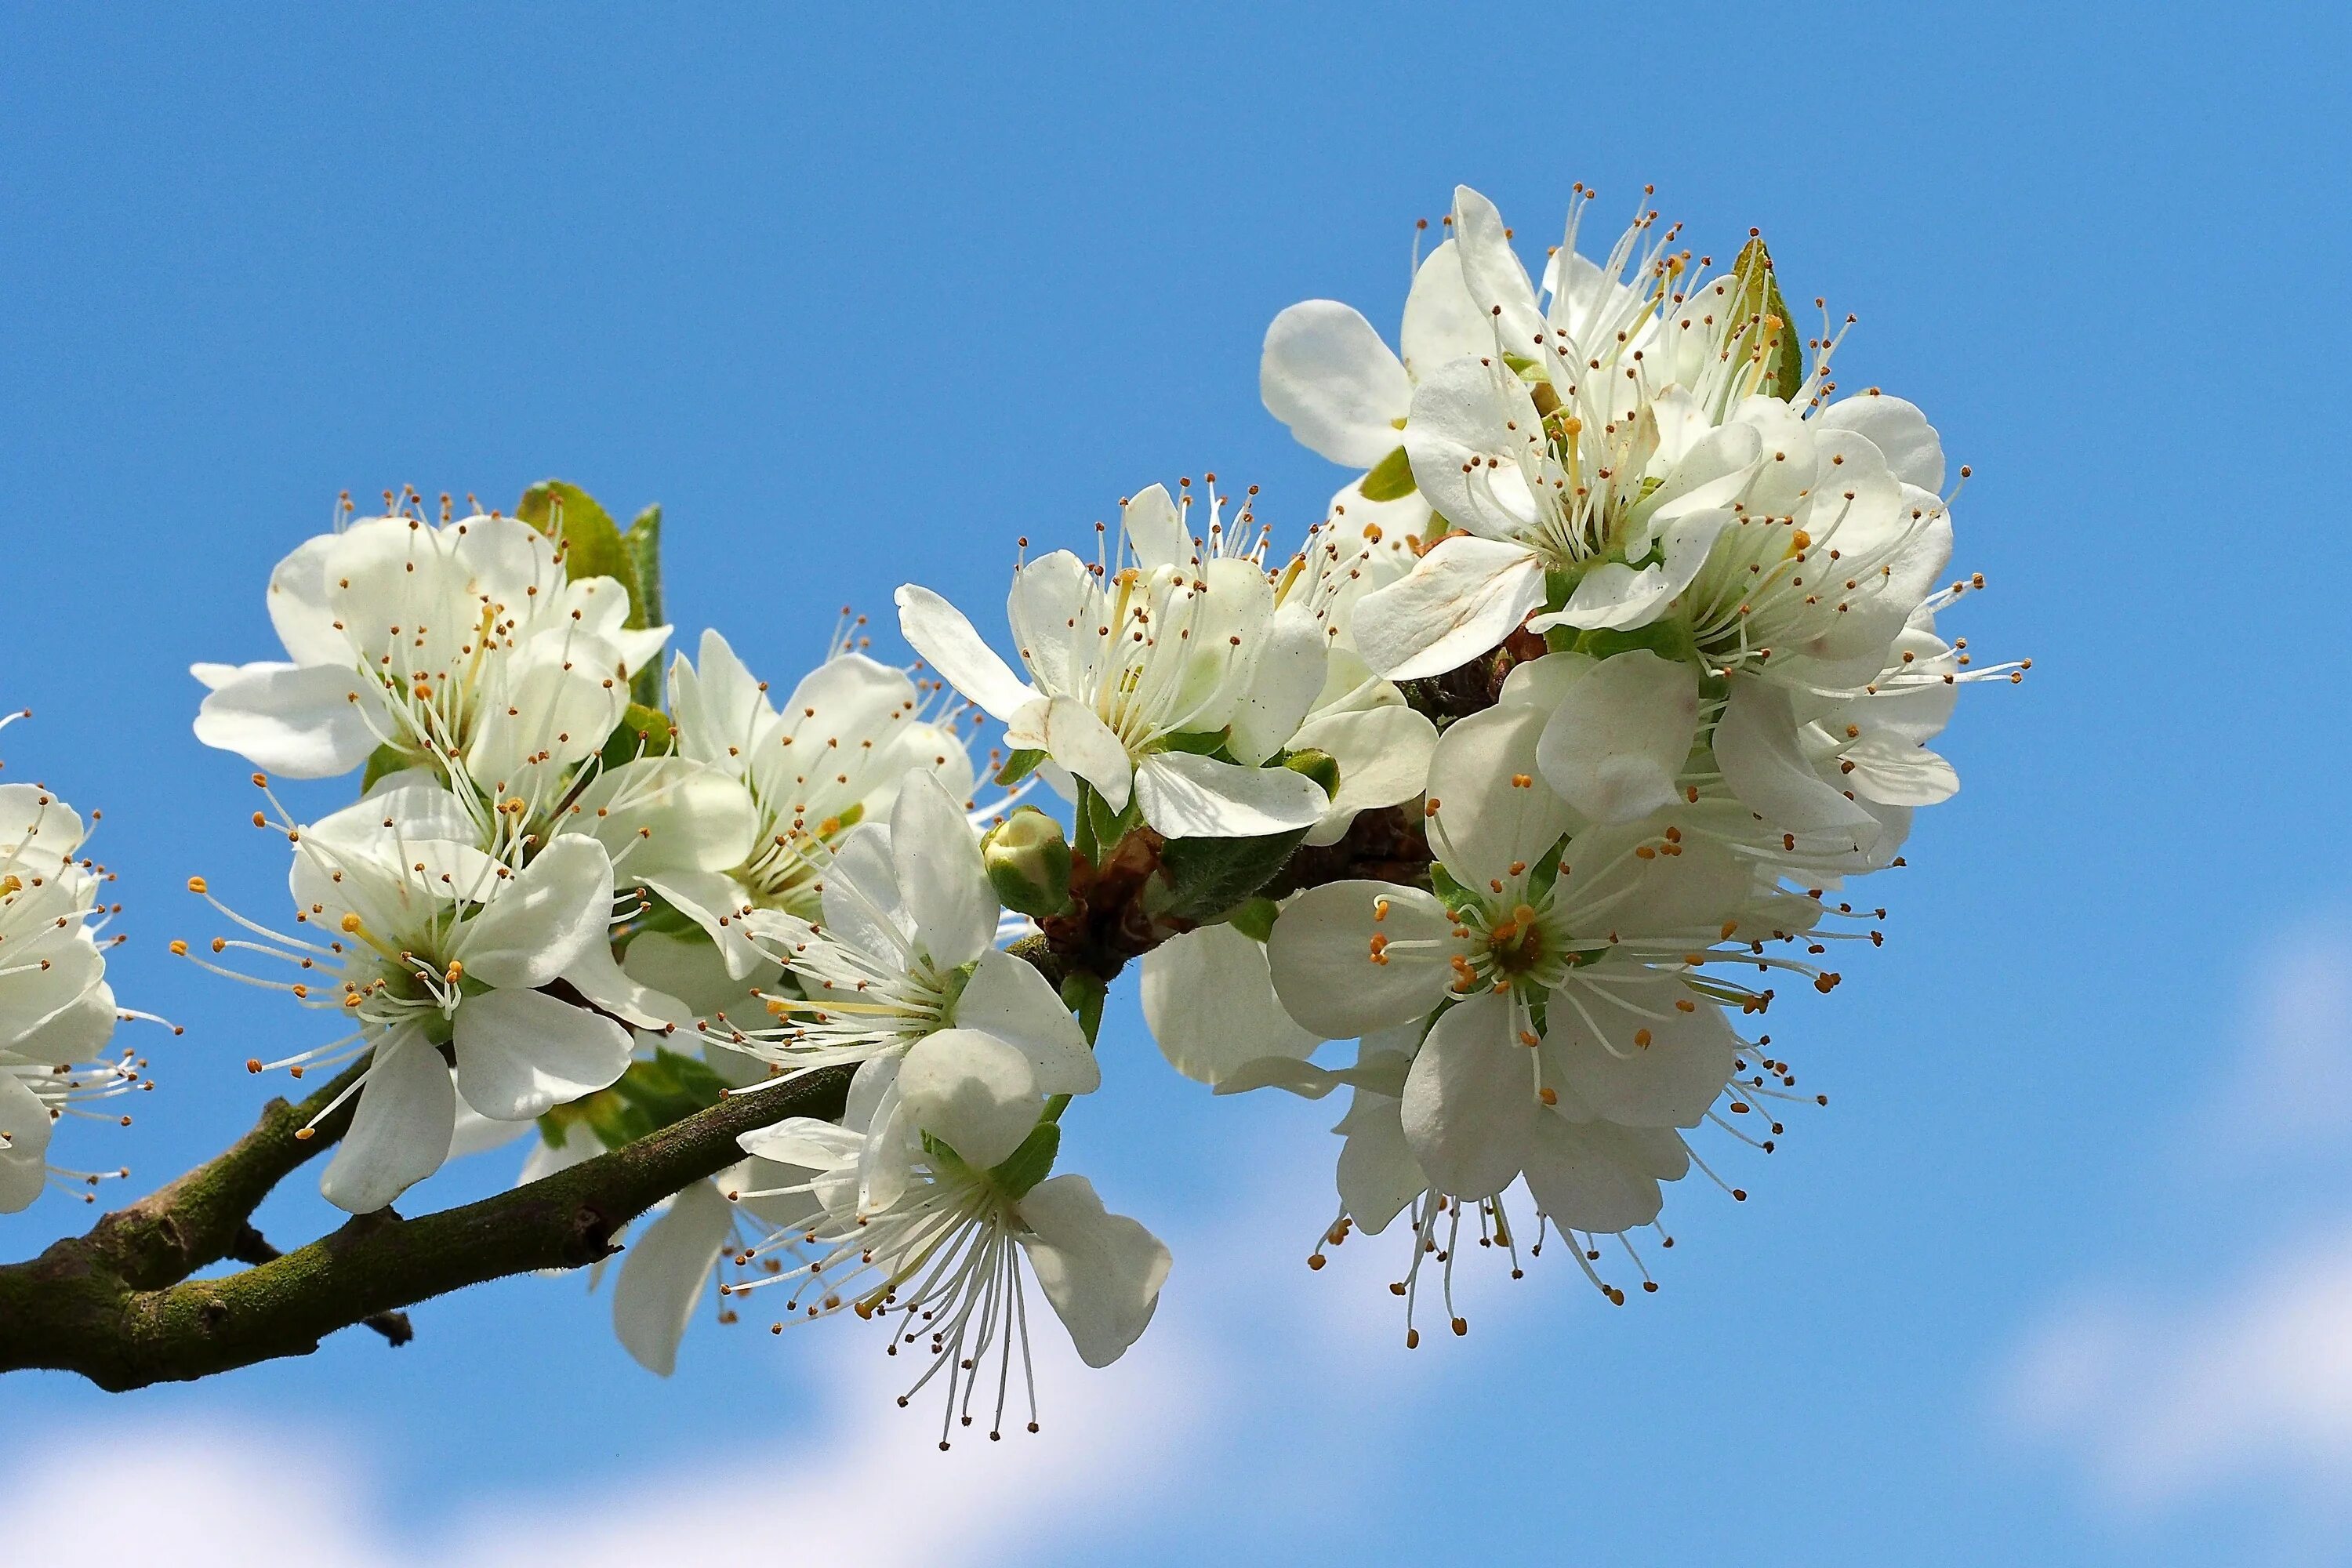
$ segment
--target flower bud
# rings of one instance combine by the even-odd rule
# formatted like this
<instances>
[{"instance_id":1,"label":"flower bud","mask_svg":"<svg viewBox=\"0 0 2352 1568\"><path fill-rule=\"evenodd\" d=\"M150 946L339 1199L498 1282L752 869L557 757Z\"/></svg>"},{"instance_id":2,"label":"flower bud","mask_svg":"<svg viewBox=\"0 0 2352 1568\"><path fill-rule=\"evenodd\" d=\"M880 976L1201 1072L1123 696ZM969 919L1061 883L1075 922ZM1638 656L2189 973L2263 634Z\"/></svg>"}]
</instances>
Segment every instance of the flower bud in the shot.
<instances>
[{"instance_id":1,"label":"flower bud","mask_svg":"<svg viewBox=\"0 0 2352 1568\"><path fill-rule=\"evenodd\" d=\"M1315 748L1307 748L1286 752L1282 764L1310 778L1323 789L1327 796L1336 798L1340 782L1340 771L1337 761L1329 752Z\"/></svg>"},{"instance_id":2,"label":"flower bud","mask_svg":"<svg viewBox=\"0 0 2352 1568\"><path fill-rule=\"evenodd\" d=\"M1070 908L1071 852L1059 822L1034 807L1022 806L985 836L982 842L983 862L990 883L1004 908L1038 918L1063 913Z\"/></svg>"}]
</instances>

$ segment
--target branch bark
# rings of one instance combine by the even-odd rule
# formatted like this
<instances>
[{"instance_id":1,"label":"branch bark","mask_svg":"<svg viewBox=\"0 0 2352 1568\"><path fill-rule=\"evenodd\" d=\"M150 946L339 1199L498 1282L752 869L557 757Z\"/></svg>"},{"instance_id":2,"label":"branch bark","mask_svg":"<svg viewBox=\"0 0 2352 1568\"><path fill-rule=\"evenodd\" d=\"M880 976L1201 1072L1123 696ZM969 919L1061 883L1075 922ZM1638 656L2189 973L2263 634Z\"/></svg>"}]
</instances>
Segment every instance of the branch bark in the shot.
<instances>
[{"instance_id":1,"label":"branch bark","mask_svg":"<svg viewBox=\"0 0 2352 1568\"><path fill-rule=\"evenodd\" d=\"M110 1391L198 1378L278 1357L310 1353L327 1334L466 1286L527 1271L586 1266L614 1252L612 1236L649 1206L740 1159L737 1136L793 1115L838 1116L851 1071L839 1068L733 1097L625 1147L487 1200L410 1221L389 1210L355 1217L330 1236L257 1267L218 1279L189 1279L194 1269L231 1253L251 1211L274 1184L332 1140L326 1123L310 1141L292 1136L341 1087L341 1079L298 1108L274 1100L253 1132L229 1152L79 1237L60 1240L36 1260L0 1268L0 1372L40 1367L73 1372Z\"/></svg>"}]
</instances>

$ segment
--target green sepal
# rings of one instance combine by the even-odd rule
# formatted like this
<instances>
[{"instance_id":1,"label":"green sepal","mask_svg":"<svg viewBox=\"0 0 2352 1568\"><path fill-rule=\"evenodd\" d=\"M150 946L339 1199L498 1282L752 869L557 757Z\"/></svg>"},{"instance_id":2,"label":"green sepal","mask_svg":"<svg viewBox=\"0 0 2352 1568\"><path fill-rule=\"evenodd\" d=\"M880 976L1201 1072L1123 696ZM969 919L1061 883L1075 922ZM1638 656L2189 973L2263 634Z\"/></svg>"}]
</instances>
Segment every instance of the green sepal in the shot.
<instances>
[{"instance_id":1,"label":"green sepal","mask_svg":"<svg viewBox=\"0 0 2352 1568\"><path fill-rule=\"evenodd\" d=\"M1267 884L1281 869L1306 836L1306 828L1279 834L1252 837L1171 839L1162 846L1160 876L1166 893L1151 912L1174 921L1205 923L1220 921Z\"/></svg>"},{"instance_id":2,"label":"green sepal","mask_svg":"<svg viewBox=\"0 0 2352 1568\"><path fill-rule=\"evenodd\" d=\"M1540 903L1541 899L1556 884L1563 854L1568 842L1567 836L1558 840L1536 861L1529 873L1526 896L1530 903Z\"/></svg>"},{"instance_id":3,"label":"green sepal","mask_svg":"<svg viewBox=\"0 0 2352 1568\"><path fill-rule=\"evenodd\" d=\"M1327 752L1315 748L1304 748L1282 752L1278 759L1281 766L1307 776L1318 784L1328 798L1336 799L1340 784L1341 773L1338 760Z\"/></svg>"},{"instance_id":4,"label":"green sepal","mask_svg":"<svg viewBox=\"0 0 2352 1568\"><path fill-rule=\"evenodd\" d=\"M430 765L430 759L420 753L385 743L376 748L368 757L362 775L361 792L363 795L385 777L413 767Z\"/></svg>"},{"instance_id":5,"label":"green sepal","mask_svg":"<svg viewBox=\"0 0 2352 1568\"><path fill-rule=\"evenodd\" d=\"M1364 476L1359 488L1367 500L1390 502L1415 493L1416 486L1405 447L1401 445L1385 457Z\"/></svg>"},{"instance_id":6,"label":"green sepal","mask_svg":"<svg viewBox=\"0 0 2352 1568\"><path fill-rule=\"evenodd\" d=\"M1168 735L1154 742L1151 749L1157 752L1215 756L1223 752L1228 740L1227 731L1222 730L1212 732L1180 732Z\"/></svg>"},{"instance_id":7,"label":"green sepal","mask_svg":"<svg viewBox=\"0 0 2352 1568\"><path fill-rule=\"evenodd\" d=\"M1791 402L1806 380L1801 336L1778 285L1772 263L1763 239L1750 239L1737 257L1732 275L1734 284L1733 320L1739 324L1731 344L1732 356L1742 361L1761 353L1765 362L1764 392Z\"/></svg>"},{"instance_id":8,"label":"green sepal","mask_svg":"<svg viewBox=\"0 0 2352 1568\"><path fill-rule=\"evenodd\" d=\"M1097 851L1097 859L1099 864L1129 830L1142 822L1139 806L1131 799L1125 811L1112 812L1099 792L1089 789L1081 795L1082 807L1087 811L1090 827Z\"/></svg>"},{"instance_id":9,"label":"green sepal","mask_svg":"<svg viewBox=\"0 0 2352 1568\"><path fill-rule=\"evenodd\" d=\"M642 757L667 755L674 747L669 719L656 709L632 701L602 749L602 764L607 768L615 768Z\"/></svg>"},{"instance_id":10,"label":"green sepal","mask_svg":"<svg viewBox=\"0 0 2352 1568\"><path fill-rule=\"evenodd\" d=\"M1432 883L1432 890L1451 913L1457 913L1465 908L1483 904L1483 898L1458 882L1441 863L1433 860L1429 868Z\"/></svg>"},{"instance_id":11,"label":"green sepal","mask_svg":"<svg viewBox=\"0 0 2352 1568\"><path fill-rule=\"evenodd\" d=\"M1253 897L1237 905L1227 918L1226 923L1252 940L1263 943L1268 941L1280 907L1272 898Z\"/></svg>"},{"instance_id":12,"label":"green sepal","mask_svg":"<svg viewBox=\"0 0 2352 1568\"><path fill-rule=\"evenodd\" d=\"M1706 661L1699 656L1693 630L1685 619L1677 616L1665 616L1633 630L1600 628L1578 632L1570 649L1601 660L1627 651L1648 650L1668 659L1706 668Z\"/></svg>"},{"instance_id":13,"label":"green sepal","mask_svg":"<svg viewBox=\"0 0 2352 1568\"><path fill-rule=\"evenodd\" d=\"M1058 1152L1061 1130L1054 1121L1042 1121L1012 1153L987 1172L991 1183L1006 1197L1016 1202L1030 1192L1050 1173Z\"/></svg>"},{"instance_id":14,"label":"green sepal","mask_svg":"<svg viewBox=\"0 0 2352 1568\"><path fill-rule=\"evenodd\" d=\"M1013 751L999 772L994 775L993 783L1002 787L1009 787L1019 783L1035 770L1047 757L1045 751L1024 748Z\"/></svg>"}]
</instances>

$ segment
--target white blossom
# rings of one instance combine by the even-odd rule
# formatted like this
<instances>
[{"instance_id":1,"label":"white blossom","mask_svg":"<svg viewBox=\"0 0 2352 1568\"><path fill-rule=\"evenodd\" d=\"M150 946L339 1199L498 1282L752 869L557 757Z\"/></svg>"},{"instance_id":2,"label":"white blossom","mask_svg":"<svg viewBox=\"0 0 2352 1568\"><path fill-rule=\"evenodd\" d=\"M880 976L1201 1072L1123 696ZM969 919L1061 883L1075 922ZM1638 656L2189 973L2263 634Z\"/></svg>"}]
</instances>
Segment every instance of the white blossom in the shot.
<instances>
[{"instance_id":1,"label":"white blossom","mask_svg":"<svg viewBox=\"0 0 2352 1568\"><path fill-rule=\"evenodd\" d=\"M271 576L267 604L289 659L236 666L197 664L192 671L209 689L194 725L198 739L292 778L332 777L358 766L381 744L438 765L458 758L474 778L535 799L526 783L541 774L559 777L602 745L626 707L628 677L667 640L667 626L629 630L627 590L613 578L570 579L555 542L518 519L477 515L436 525L397 512L310 539L279 563Z\"/></svg>"},{"instance_id":2,"label":"white blossom","mask_svg":"<svg viewBox=\"0 0 2352 1568\"><path fill-rule=\"evenodd\" d=\"M1303 605L1284 610L1254 551L1225 537L1213 506L1207 541L1191 538L1184 511L1156 484L1125 503L1117 555L1090 566L1060 550L1018 568L1007 612L1027 681L1015 675L954 606L929 589L908 584L897 593L903 635L954 688L1007 727L1007 744L1039 753L1090 787L1115 815L1135 803L1150 826L1171 837L1258 837L1316 826L1331 804L1317 784L1272 762L1293 738L1324 685L1326 632Z\"/></svg>"},{"instance_id":3,"label":"white blossom","mask_svg":"<svg viewBox=\"0 0 2352 1568\"><path fill-rule=\"evenodd\" d=\"M890 1326L889 1352L927 1342L929 1364L899 1400L901 1405L945 1373L941 1447L957 1424L968 1425L994 1384L990 1436L1001 1436L1017 1356L1033 1432L1037 1426L1024 1263L1090 1367L1115 1362L1148 1326L1171 1261L1165 1245L1135 1220L1108 1212L1088 1180L1077 1174L1049 1175L1059 1143L1058 1114L1023 1055L984 1036L953 1030L926 1038L896 1068L897 1107L867 1083L854 1090L845 1127L799 1118L741 1137L745 1151L799 1174L787 1193L806 1194L817 1205L796 1239L821 1253L806 1265L757 1283L790 1287L786 1310L815 1318L846 1308ZM903 1165L907 1178L878 1197L866 1176L878 1165Z\"/></svg>"},{"instance_id":4,"label":"white blossom","mask_svg":"<svg viewBox=\"0 0 2352 1568\"><path fill-rule=\"evenodd\" d=\"M0 1213L18 1212L32 1204L48 1185L89 1186L107 1174L56 1166L49 1161L55 1124L68 1116L127 1122L128 1117L102 1116L88 1106L144 1085L142 1071L131 1058L101 1058L119 1018L132 1016L119 1008L105 978L105 952L116 941L97 935L103 871L74 856L84 841L85 824L72 808L42 785L0 784Z\"/></svg>"}]
</instances>

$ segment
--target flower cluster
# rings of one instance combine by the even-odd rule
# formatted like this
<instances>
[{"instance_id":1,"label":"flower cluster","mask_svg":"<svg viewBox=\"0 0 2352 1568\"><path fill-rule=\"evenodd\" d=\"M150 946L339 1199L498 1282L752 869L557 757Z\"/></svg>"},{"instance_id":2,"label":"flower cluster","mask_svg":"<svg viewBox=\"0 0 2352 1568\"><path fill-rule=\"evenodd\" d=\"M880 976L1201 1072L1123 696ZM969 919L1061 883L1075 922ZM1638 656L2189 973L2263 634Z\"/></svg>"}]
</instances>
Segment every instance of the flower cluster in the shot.
<instances>
[{"instance_id":1,"label":"flower cluster","mask_svg":"<svg viewBox=\"0 0 2352 1568\"><path fill-rule=\"evenodd\" d=\"M56 1124L68 1116L130 1124L131 1117L93 1110L90 1104L151 1087L141 1062L130 1055L104 1056L119 1019L145 1016L120 1008L105 976L105 952L121 940L99 934L111 910L100 899L110 874L88 858L74 858L86 839L86 825L74 809L41 784L0 784L0 1213L21 1212L54 1184L95 1201L87 1188L124 1171L89 1172L56 1165L49 1159Z\"/></svg>"},{"instance_id":2,"label":"flower cluster","mask_svg":"<svg viewBox=\"0 0 2352 1568\"><path fill-rule=\"evenodd\" d=\"M837 1117L783 1116L740 1138L740 1161L677 1193L630 1240L613 1294L616 1332L637 1361L666 1373L715 1278L722 1321L779 1299L773 1329L851 1310L915 1352L909 1389L943 1394L941 1434L1034 1407L1029 1312L1040 1295L1090 1365L1117 1360L1149 1325L1171 1262L1166 1247L1061 1165L1065 1123L1103 1079L1094 1048L1109 982L1139 959L1142 1011L1171 1064L1217 1091L1349 1092L1328 1245L1407 1219L1406 1341L1431 1262L1448 1321L1462 1230L1517 1258L1559 1231L1602 1291L1601 1242L1654 1226L1705 1126L1769 1152L1797 1077L1758 1025L1789 978L1832 991L1833 946L1883 940L1853 880L1898 863L1912 814L1958 788L1935 740L1962 683L2022 673L1977 666L1937 618L1981 580L1947 581L1952 528L1940 438L1916 406L1877 391L1838 396L1832 327L1802 340L1759 238L1719 272L1645 212L1599 262L1576 250L1583 194L1537 283L1491 203L1461 188L1444 241L1417 265L1396 353L1355 310L1318 300L1283 311L1265 338L1263 398L1308 447L1359 470L1291 552L1212 476L1134 493L1086 554L1022 548L1005 607L1012 661L955 605L919 584L898 590L898 627L921 663L894 668L849 631L780 702L716 631L665 668L656 509L623 530L572 486L535 486L511 517L398 496L289 554L268 591L287 661L203 667L199 737L250 759L290 858L291 921L247 920L190 957L339 1018L331 1039L256 1069L349 1068L310 1131L349 1110L321 1190L353 1214L381 1210L457 1155L537 1130L521 1180L534 1182L735 1098L846 1085ZM110 1022L72 816L43 794L0 800L12 839L0 955L45 942L42 964L0 969L9 1053L37 1033L93 1048ZM304 822L280 805L268 777L363 773L358 802ZM22 1075L0 1074L0 1176L39 1156ZM985 805L969 731L1003 726ZM1042 783L1067 812L1017 803Z\"/></svg>"}]
</instances>

